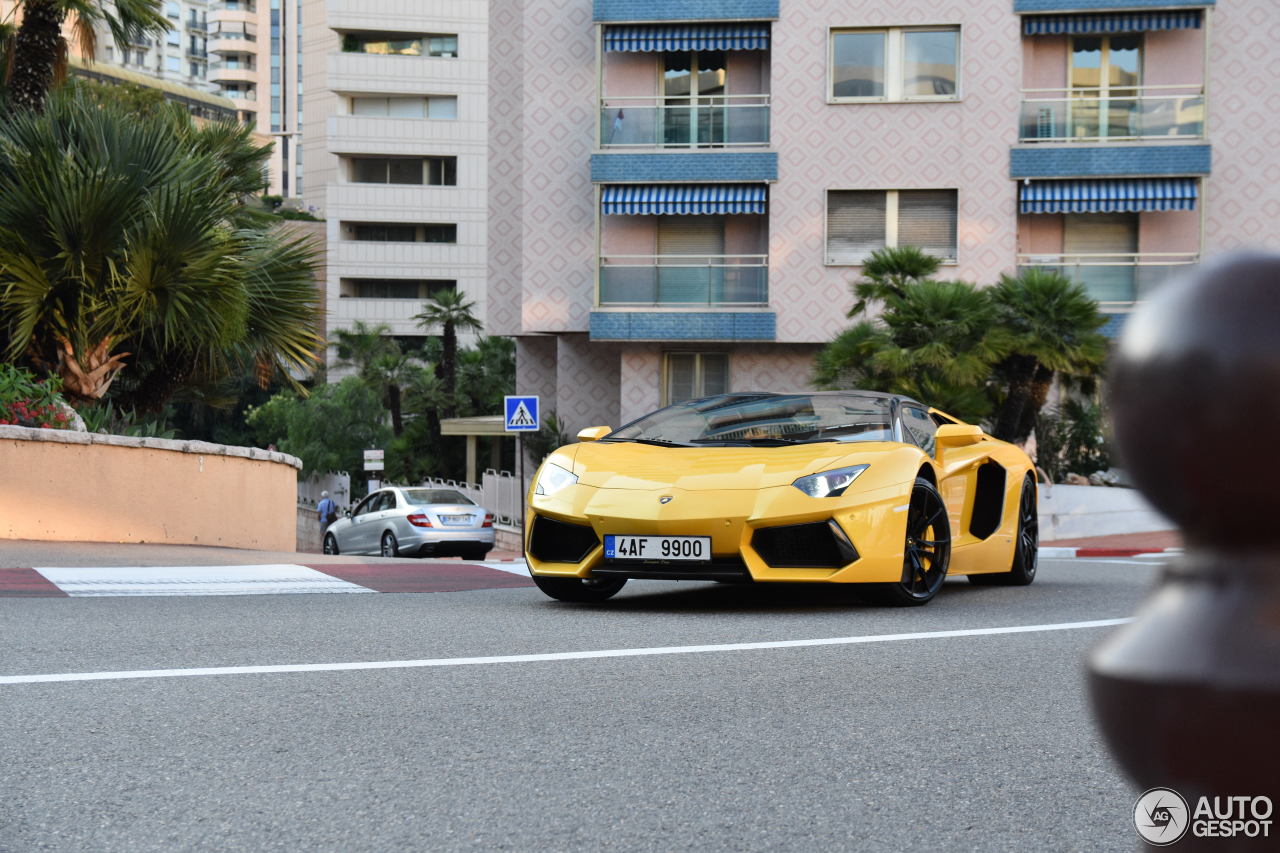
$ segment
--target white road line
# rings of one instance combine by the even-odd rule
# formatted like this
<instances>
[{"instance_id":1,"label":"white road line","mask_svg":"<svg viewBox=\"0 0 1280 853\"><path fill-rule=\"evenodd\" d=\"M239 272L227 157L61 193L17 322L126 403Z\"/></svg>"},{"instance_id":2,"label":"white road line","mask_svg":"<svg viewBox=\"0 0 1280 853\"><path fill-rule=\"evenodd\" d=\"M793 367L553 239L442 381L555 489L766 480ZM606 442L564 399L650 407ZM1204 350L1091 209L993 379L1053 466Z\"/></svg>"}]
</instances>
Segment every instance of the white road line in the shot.
<instances>
[{"instance_id":1,"label":"white road line","mask_svg":"<svg viewBox=\"0 0 1280 853\"><path fill-rule=\"evenodd\" d=\"M1133 565L1142 565L1150 567L1158 567L1161 565L1150 560L1124 559L1118 558L1080 558L1082 562L1093 563L1126 564Z\"/></svg>"},{"instance_id":2,"label":"white road line","mask_svg":"<svg viewBox=\"0 0 1280 853\"><path fill-rule=\"evenodd\" d=\"M523 558L511 561L503 561L481 562L475 563L489 568L506 572L526 577L530 576L527 564Z\"/></svg>"},{"instance_id":3,"label":"white road line","mask_svg":"<svg viewBox=\"0 0 1280 853\"><path fill-rule=\"evenodd\" d=\"M288 564L265 565L112 567L36 567L35 570L72 597L91 596L170 596L302 593L373 593L373 590L300 565Z\"/></svg>"},{"instance_id":4,"label":"white road line","mask_svg":"<svg viewBox=\"0 0 1280 853\"><path fill-rule=\"evenodd\" d=\"M0 685L12 684L91 681L231 675L352 671L525 663L604 658L615 658L864 644L911 640L936 639L1045 632L1118 626L1131 622L1132 617L1065 623L829 638L686 646L676 646L497 656L335 663L217 667L0 676Z\"/></svg>"}]
</instances>

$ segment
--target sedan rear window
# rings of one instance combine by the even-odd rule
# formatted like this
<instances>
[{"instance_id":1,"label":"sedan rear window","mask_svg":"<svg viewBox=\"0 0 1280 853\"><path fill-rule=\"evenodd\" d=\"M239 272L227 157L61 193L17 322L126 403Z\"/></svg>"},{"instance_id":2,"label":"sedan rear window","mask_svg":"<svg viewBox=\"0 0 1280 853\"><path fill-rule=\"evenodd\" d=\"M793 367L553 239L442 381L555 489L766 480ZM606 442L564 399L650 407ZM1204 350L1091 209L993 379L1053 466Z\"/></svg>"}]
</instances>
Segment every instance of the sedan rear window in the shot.
<instances>
[{"instance_id":1,"label":"sedan rear window","mask_svg":"<svg viewBox=\"0 0 1280 853\"><path fill-rule=\"evenodd\" d=\"M442 504L452 504L475 505L474 502L458 491L447 489L406 489L404 494L408 502L417 505Z\"/></svg>"}]
</instances>

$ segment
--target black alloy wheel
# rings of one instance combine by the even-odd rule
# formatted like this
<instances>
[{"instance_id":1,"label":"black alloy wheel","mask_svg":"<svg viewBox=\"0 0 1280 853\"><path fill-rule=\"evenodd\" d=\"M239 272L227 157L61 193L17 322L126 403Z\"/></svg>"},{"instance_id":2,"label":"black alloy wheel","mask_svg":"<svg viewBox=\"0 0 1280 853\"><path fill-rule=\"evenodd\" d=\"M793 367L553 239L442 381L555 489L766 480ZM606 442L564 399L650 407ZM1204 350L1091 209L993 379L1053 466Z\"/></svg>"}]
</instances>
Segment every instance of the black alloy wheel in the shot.
<instances>
[{"instance_id":1,"label":"black alloy wheel","mask_svg":"<svg viewBox=\"0 0 1280 853\"><path fill-rule=\"evenodd\" d=\"M398 543L394 535L391 531L387 531L382 535L381 542L381 556L390 558L398 556Z\"/></svg>"},{"instance_id":2,"label":"black alloy wheel","mask_svg":"<svg viewBox=\"0 0 1280 853\"><path fill-rule=\"evenodd\" d=\"M338 555L340 552L336 537L331 533L327 533L324 538L323 545L323 552L327 555Z\"/></svg>"},{"instance_id":3,"label":"black alloy wheel","mask_svg":"<svg viewBox=\"0 0 1280 853\"><path fill-rule=\"evenodd\" d=\"M913 487L907 515L904 554L903 577L899 583L878 585L875 596L882 603L897 606L916 606L925 604L936 595L944 583L949 565L950 541L949 521L945 504L935 486L927 479L917 478Z\"/></svg>"},{"instance_id":4,"label":"black alloy wheel","mask_svg":"<svg viewBox=\"0 0 1280 853\"><path fill-rule=\"evenodd\" d=\"M1019 499L1018 512L1018 522L1013 560L1010 572L970 575L968 580L975 585L991 585L1024 586L1033 583L1037 571L1039 539L1038 526L1037 491L1034 475L1029 473L1024 479Z\"/></svg>"},{"instance_id":5,"label":"black alloy wheel","mask_svg":"<svg viewBox=\"0 0 1280 853\"><path fill-rule=\"evenodd\" d=\"M626 584L627 578L573 578L541 576L534 574L532 577L539 589L550 597L560 601L579 603L605 601L617 593Z\"/></svg>"}]
</instances>

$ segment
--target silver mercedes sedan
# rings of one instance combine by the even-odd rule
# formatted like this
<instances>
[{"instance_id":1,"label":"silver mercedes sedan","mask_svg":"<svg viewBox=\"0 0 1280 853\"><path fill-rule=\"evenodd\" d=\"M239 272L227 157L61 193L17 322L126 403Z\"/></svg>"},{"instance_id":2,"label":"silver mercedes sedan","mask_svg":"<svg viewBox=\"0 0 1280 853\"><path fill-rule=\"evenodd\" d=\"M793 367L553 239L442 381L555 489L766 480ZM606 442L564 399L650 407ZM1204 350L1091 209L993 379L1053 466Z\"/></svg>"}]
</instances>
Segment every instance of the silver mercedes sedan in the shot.
<instances>
[{"instance_id":1,"label":"silver mercedes sedan","mask_svg":"<svg viewBox=\"0 0 1280 853\"><path fill-rule=\"evenodd\" d=\"M325 554L379 554L385 557L460 556L469 559L482 559L494 546L494 515L456 490L427 487L386 487L371 494L326 529L322 547Z\"/></svg>"}]
</instances>

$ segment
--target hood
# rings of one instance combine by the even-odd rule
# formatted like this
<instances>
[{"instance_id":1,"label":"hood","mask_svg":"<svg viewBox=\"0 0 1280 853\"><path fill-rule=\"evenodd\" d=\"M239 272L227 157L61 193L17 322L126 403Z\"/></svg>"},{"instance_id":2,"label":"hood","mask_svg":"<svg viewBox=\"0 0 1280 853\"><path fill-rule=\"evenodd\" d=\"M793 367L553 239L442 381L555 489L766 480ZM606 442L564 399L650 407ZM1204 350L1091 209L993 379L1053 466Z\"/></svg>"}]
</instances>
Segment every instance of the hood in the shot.
<instances>
[{"instance_id":1,"label":"hood","mask_svg":"<svg viewBox=\"0 0 1280 853\"><path fill-rule=\"evenodd\" d=\"M599 488L648 490L672 487L691 491L757 489L789 485L797 478L820 471L872 461L887 452L902 449L903 445L892 442L837 443L833 442L777 447L662 447L629 442L590 442L577 445L572 467L581 484Z\"/></svg>"}]
</instances>

